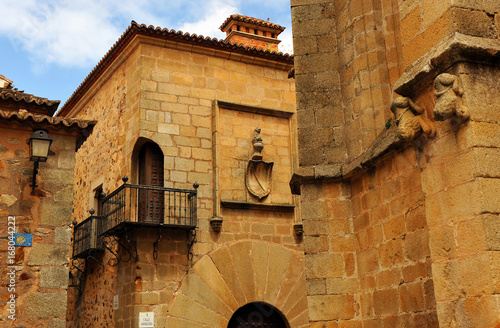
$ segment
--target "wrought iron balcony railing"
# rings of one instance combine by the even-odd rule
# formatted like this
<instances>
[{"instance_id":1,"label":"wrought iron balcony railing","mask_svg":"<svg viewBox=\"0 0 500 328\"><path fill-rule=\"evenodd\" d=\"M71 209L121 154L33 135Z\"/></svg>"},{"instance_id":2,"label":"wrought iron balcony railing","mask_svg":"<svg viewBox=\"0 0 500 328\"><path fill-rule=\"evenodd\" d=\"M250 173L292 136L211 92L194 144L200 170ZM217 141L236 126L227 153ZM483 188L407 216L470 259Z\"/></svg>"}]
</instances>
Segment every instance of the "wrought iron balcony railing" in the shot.
<instances>
[{"instance_id":1,"label":"wrought iron balcony railing","mask_svg":"<svg viewBox=\"0 0 500 328\"><path fill-rule=\"evenodd\" d=\"M93 209L91 212L91 216L86 219L78 224L74 221L73 244L73 253L72 258L85 258L92 254L93 252L102 251L104 248L99 237L101 224L101 217L97 216L93 216Z\"/></svg>"},{"instance_id":2,"label":"wrought iron balcony railing","mask_svg":"<svg viewBox=\"0 0 500 328\"><path fill-rule=\"evenodd\" d=\"M133 226L160 226L170 228L183 229L188 230L195 229L197 225L197 184L194 185L195 190L169 188L156 186L150 186L130 184L126 183L128 179L123 177L124 184L103 199L102 204L102 216L101 235L113 235Z\"/></svg>"}]
</instances>

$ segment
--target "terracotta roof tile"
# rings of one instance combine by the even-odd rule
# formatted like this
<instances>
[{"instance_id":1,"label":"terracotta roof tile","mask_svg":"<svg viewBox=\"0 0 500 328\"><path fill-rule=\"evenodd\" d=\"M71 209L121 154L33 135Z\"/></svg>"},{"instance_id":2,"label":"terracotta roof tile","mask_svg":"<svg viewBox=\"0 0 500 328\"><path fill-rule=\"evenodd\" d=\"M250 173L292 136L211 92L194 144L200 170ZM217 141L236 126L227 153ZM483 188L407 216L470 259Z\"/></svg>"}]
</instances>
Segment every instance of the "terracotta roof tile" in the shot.
<instances>
[{"instance_id":1,"label":"terracotta roof tile","mask_svg":"<svg viewBox=\"0 0 500 328\"><path fill-rule=\"evenodd\" d=\"M166 40L196 45L214 49L218 49L257 57L293 65L293 55L272 51L260 49L254 47L250 48L245 46L224 41L213 38L196 35L168 29L140 24L132 21L130 26L126 30L99 62L58 112L55 116L65 116L70 110L87 91L111 63L117 58L120 53L136 35L141 35Z\"/></svg>"},{"instance_id":2,"label":"terracotta roof tile","mask_svg":"<svg viewBox=\"0 0 500 328\"><path fill-rule=\"evenodd\" d=\"M22 109L16 112L0 110L0 122L8 122L10 127L14 122L26 125L45 126L50 127L55 130L62 130L78 132L80 134L86 137L92 132L93 128L97 123L97 121L92 121L80 119L72 118L53 117L45 115L40 115L31 113Z\"/></svg>"},{"instance_id":3,"label":"terracotta roof tile","mask_svg":"<svg viewBox=\"0 0 500 328\"><path fill-rule=\"evenodd\" d=\"M218 28L222 31L223 31L232 20L243 22L256 25L274 29L281 31L281 32L285 30L285 27L272 23L268 21L259 19L252 17L241 15L234 14L227 18L223 24Z\"/></svg>"},{"instance_id":4,"label":"terracotta roof tile","mask_svg":"<svg viewBox=\"0 0 500 328\"><path fill-rule=\"evenodd\" d=\"M19 109L25 107L30 104L29 109L37 112L49 115L53 115L60 103L60 100L49 100L46 98L39 97L13 89L0 88L0 100L6 101L10 101L16 104L15 108L16 107L21 107L12 109ZM36 107L39 107L39 110L36 110Z\"/></svg>"}]
</instances>

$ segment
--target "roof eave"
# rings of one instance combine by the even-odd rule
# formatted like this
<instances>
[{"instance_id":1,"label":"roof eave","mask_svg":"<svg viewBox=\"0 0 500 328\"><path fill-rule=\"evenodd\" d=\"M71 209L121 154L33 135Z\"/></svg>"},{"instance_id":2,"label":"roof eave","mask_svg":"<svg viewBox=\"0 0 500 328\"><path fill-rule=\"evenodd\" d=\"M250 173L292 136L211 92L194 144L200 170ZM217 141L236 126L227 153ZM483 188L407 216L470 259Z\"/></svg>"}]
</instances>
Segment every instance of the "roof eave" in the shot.
<instances>
[{"instance_id":1,"label":"roof eave","mask_svg":"<svg viewBox=\"0 0 500 328\"><path fill-rule=\"evenodd\" d=\"M81 109L75 110L74 106L81 102L82 97L91 97L99 89L94 87L98 80L103 81L98 85L102 85L111 75L141 43L148 43L186 51L185 45L190 45L189 50L219 57L230 58L230 53L237 53L245 57L251 57L255 59L251 60L247 59L246 62L252 61L256 63L267 63L274 62L274 67L289 70L293 65L293 56L279 52L275 52L253 48L249 48L244 46L206 37L170 30L145 26L132 22L131 26L126 30L113 46L93 69L55 116L70 116L75 114ZM92 88L95 91L89 93Z\"/></svg>"}]
</instances>

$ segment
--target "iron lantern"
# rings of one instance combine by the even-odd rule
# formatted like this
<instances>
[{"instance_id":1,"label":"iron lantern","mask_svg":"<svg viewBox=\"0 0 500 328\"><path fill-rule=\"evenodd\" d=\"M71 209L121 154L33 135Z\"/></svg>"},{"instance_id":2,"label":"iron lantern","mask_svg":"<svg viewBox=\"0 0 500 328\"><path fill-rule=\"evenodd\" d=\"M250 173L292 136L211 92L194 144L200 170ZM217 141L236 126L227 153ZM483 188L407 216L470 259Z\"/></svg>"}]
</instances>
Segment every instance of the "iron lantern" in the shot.
<instances>
[{"instance_id":1,"label":"iron lantern","mask_svg":"<svg viewBox=\"0 0 500 328\"><path fill-rule=\"evenodd\" d=\"M29 148L30 161L39 162L46 162L48 157L50 146L53 140L49 136L47 131L43 129L39 129L34 131L30 138L28 142Z\"/></svg>"}]
</instances>

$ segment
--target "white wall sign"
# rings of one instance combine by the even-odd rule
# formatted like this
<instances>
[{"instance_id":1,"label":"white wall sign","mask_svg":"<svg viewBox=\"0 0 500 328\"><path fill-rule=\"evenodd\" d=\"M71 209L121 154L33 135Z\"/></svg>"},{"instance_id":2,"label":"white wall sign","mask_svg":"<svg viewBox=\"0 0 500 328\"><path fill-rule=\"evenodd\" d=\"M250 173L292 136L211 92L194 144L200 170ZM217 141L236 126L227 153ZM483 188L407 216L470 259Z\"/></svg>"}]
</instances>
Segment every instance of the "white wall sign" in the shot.
<instances>
[{"instance_id":1,"label":"white wall sign","mask_svg":"<svg viewBox=\"0 0 500 328\"><path fill-rule=\"evenodd\" d=\"M140 312L139 315L139 328L153 328L155 327L154 322L154 312Z\"/></svg>"},{"instance_id":2,"label":"white wall sign","mask_svg":"<svg viewBox=\"0 0 500 328\"><path fill-rule=\"evenodd\" d=\"M119 299L118 295L115 295L113 299L113 308L114 310L118 309L119 305Z\"/></svg>"}]
</instances>

